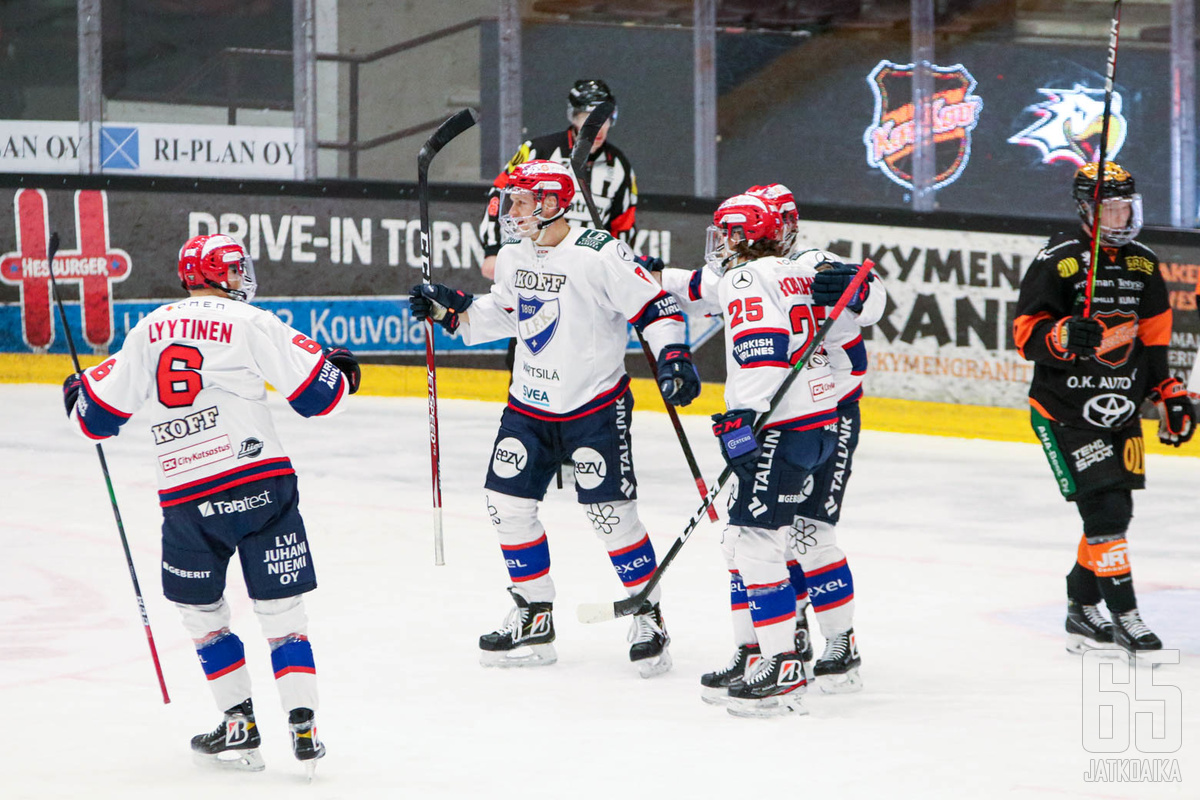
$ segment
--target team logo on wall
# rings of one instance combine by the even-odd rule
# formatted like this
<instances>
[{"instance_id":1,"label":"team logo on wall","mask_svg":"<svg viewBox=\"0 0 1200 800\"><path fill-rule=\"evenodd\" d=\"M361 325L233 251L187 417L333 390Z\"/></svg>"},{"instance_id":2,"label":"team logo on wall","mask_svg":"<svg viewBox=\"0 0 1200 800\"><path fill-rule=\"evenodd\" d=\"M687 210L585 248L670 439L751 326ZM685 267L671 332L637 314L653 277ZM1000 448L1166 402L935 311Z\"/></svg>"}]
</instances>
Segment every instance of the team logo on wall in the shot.
<instances>
[{"instance_id":1,"label":"team logo on wall","mask_svg":"<svg viewBox=\"0 0 1200 800\"><path fill-rule=\"evenodd\" d=\"M1103 123L1104 89L1088 89L1077 83L1072 89L1039 88L1038 92L1047 98L1041 102L1028 106L1024 110L1037 116L1037 120L1008 139L1008 143L1036 147L1041 153L1041 163L1048 164L1062 159L1078 166L1097 160ZM1114 158L1125 142L1128 122L1122 114L1123 102L1120 92L1113 91L1106 158Z\"/></svg>"},{"instance_id":2,"label":"team logo on wall","mask_svg":"<svg viewBox=\"0 0 1200 800\"><path fill-rule=\"evenodd\" d=\"M61 291L65 285L78 286L84 341L95 350L104 351L114 338L114 328L111 283L127 279L131 268L131 259L126 251L110 247L106 192L98 190L76 191L74 197L77 246L73 249L60 249L54 261L54 275ZM55 330L49 269L47 261L50 226L46 192L40 189L19 189L14 198L17 250L0 256L0 281L21 287L22 336L27 346L38 352L45 352L55 340Z\"/></svg>"},{"instance_id":3,"label":"team logo on wall","mask_svg":"<svg viewBox=\"0 0 1200 800\"><path fill-rule=\"evenodd\" d=\"M879 169L891 180L908 189L912 189L912 166L915 137L914 108L912 100L913 64L901 65L886 60L880 62L866 78L875 98L873 121L863 134L868 165ZM971 152L971 133L977 125L983 106L983 100L973 93L977 83L962 64L947 67L932 66L934 90L932 99L933 133L935 152L935 174L933 188L941 188L955 181L967 166Z\"/></svg>"},{"instance_id":4,"label":"team logo on wall","mask_svg":"<svg viewBox=\"0 0 1200 800\"><path fill-rule=\"evenodd\" d=\"M554 336L560 321L559 299L545 300L535 297L530 298L518 296L518 332L532 354L536 355L541 352Z\"/></svg>"}]
</instances>

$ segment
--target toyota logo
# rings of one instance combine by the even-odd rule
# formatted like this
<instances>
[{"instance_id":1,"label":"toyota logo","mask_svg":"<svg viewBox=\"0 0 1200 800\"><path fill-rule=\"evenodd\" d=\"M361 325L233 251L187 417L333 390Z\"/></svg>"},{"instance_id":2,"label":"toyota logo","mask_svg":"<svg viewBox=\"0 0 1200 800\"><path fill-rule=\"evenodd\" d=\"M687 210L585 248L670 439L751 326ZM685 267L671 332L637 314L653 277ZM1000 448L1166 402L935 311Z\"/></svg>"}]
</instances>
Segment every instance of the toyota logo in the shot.
<instances>
[{"instance_id":1,"label":"toyota logo","mask_svg":"<svg viewBox=\"0 0 1200 800\"><path fill-rule=\"evenodd\" d=\"M1118 427L1130 418L1135 412L1137 407L1135 403L1126 397L1113 393L1109 393L1095 396L1087 400L1083 409L1083 416L1086 421L1098 427L1105 428L1114 428Z\"/></svg>"}]
</instances>

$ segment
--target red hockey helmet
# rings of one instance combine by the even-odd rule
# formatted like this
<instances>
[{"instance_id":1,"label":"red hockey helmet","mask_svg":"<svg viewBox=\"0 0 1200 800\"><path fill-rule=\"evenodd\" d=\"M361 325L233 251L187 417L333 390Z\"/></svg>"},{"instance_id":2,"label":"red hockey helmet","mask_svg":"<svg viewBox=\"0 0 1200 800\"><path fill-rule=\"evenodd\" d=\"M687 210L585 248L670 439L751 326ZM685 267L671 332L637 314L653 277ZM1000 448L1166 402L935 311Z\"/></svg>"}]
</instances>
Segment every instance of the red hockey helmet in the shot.
<instances>
[{"instance_id":1,"label":"red hockey helmet","mask_svg":"<svg viewBox=\"0 0 1200 800\"><path fill-rule=\"evenodd\" d=\"M708 265L722 273L733 255L732 245L741 242L751 245L764 241L781 241L784 225L780 213L762 199L749 194L740 194L723 201L714 214L714 224L708 228L708 236L706 244L705 260Z\"/></svg>"},{"instance_id":2,"label":"red hockey helmet","mask_svg":"<svg viewBox=\"0 0 1200 800\"><path fill-rule=\"evenodd\" d=\"M798 233L799 214L797 205L793 194L784 184L775 183L763 186L754 186L747 190L746 194L760 198L780 213L783 223L783 228L781 238L789 252L793 249Z\"/></svg>"},{"instance_id":3,"label":"red hockey helmet","mask_svg":"<svg viewBox=\"0 0 1200 800\"><path fill-rule=\"evenodd\" d=\"M745 193L763 200L776 209L785 223L797 223L799 219L798 208L793 193L783 184L775 183L767 185L750 187Z\"/></svg>"},{"instance_id":4,"label":"red hockey helmet","mask_svg":"<svg viewBox=\"0 0 1200 800\"><path fill-rule=\"evenodd\" d=\"M192 290L208 287L221 289L234 299L249 302L253 299L257 288L253 263L241 243L229 236L220 234L194 236L180 249L178 261L178 273L184 290ZM236 285L231 285L231 269L237 277Z\"/></svg>"},{"instance_id":5,"label":"red hockey helmet","mask_svg":"<svg viewBox=\"0 0 1200 800\"><path fill-rule=\"evenodd\" d=\"M522 238L529 238L565 214L575 194L574 176L567 167L557 162L545 160L531 160L518 165L508 174L500 216L501 227L505 234ZM518 216L512 214L512 199L520 195L531 196L535 205L530 214ZM544 198L551 195L558 199L558 211L549 219L543 215Z\"/></svg>"}]
</instances>

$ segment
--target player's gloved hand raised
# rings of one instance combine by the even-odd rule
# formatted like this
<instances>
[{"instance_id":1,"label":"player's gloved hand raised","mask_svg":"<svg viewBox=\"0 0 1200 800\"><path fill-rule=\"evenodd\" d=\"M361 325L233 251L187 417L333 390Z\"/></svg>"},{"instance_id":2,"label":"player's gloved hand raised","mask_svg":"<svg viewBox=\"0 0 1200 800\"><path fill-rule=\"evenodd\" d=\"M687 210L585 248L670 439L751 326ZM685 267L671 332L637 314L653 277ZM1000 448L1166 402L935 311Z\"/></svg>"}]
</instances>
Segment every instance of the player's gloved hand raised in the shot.
<instances>
[{"instance_id":1,"label":"player's gloved hand raised","mask_svg":"<svg viewBox=\"0 0 1200 800\"><path fill-rule=\"evenodd\" d=\"M410 289L410 308L418 321L423 321L427 318L433 319L449 332L453 333L459 327L459 314L468 309L474 298L471 294L439 284L418 284Z\"/></svg>"},{"instance_id":2,"label":"player's gloved hand raised","mask_svg":"<svg viewBox=\"0 0 1200 800\"><path fill-rule=\"evenodd\" d=\"M753 432L753 426L756 415L754 411L749 409L736 409L724 413L712 415L713 425L713 432L720 442L723 457L741 481L748 482L754 480L755 466L760 454L760 449Z\"/></svg>"},{"instance_id":3,"label":"player's gloved hand raised","mask_svg":"<svg viewBox=\"0 0 1200 800\"><path fill-rule=\"evenodd\" d=\"M1148 397L1157 407L1160 421L1158 435L1161 442L1177 447L1190 440L1195 430L1196 412L1186 390L1181 382L1174 378L1168 378L1152 389Z\"/></svg>"},{"instance_id":4,"label":"player's gloved hand raised","mask_svg":"<svg viewBox=\"0 0 1200 800\"><path fill-rule=\"evenodd\" d=\"M1051 347L1059 351L1059 354L1064 356L1075 355L1079 357L1091 357L1103 340L1103 326L1093 318L1077 315L1059 320L1053 329L1049 340Z\"/></svg>"},{"instance_id":5,"label":"player's gloved hand raised","mask_svg":"<svg viewBox=\"0 0 1200 800\"><path fill-rule=\"evenodd\" d=\"M72 373L65 378L63 385L64 402L67 416L70 416L78 398L79 393L82 389L82 379L80 375L76 373Z\"/></svg>"},{"instance_id":6,"label":"player's gloved hand raised","mask_svg":"<svg viewBox=\"0 0 1200 800\"><path fill-rule=\"evenodd\" d=\"M634 257L634 261L645 269L653 273L660 272L665 268L665 264L662 259L654 256L642 255Z\"/></svg>"},{"instance_id":7,"label":"player's gloved hand raised","mask_svg":"<svg viewBox=\"0 0 1200 800\"><path fill-rule=\"evenodd\" d=\"M358 391L361 380L361 370L356 358L351 351L343 347L325 347L324 352L325 358L343 373L349 387L349 393L353 394Z\"/></svg>"},{"instance_id":8,"label":"player's gloved hand raised","mask_svg":"<svg viewBox=\"0 0 1200 800\"><path fill-rule=\"evenodd\" d=\"M814 305L834 306L849 287L857 273L859 267L838 262L824 262L817 267L818 271L812 283L812 296ZM861 312L869 290L868 281L864 280L854 297L850 299L846 308L855 313Z\"/></svg>"},{"instance_id":9,"label":"player's gloved hand raised","mask_svg":"<svg viewBox=\"0 0 1200 800\"><path fill-rule=\"evenodd\" d=\"M698 373L692 361L690 348L684 344L670 344L661 349L657 363L657 377L664 400L676 406L685 406L692 402L700 393L701 385Z\"/></svg>"}]
</instances>

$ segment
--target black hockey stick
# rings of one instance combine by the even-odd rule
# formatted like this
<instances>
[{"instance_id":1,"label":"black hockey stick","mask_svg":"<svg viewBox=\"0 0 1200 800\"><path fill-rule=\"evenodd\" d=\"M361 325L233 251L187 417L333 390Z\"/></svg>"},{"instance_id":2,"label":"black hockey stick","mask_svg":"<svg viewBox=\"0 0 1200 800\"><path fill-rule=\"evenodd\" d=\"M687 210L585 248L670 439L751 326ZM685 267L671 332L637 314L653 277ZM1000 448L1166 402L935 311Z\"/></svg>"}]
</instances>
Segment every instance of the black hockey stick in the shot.
<instances>
[{"instance_id":1,"label":"black hockey stick","mask_svg":"<svg viewBox=\"0 0 1200 800\"><path fill-rule=\"evenodd\" d=\"M137 601L149 648L162 694L164 704L171 703L150 625L143 596L138 579L103 449L101 444L97 442L95 446L111 503L112 509ZM60 244L59 236L56 232L51 234L48 247L48 267L52 291L64 330L70 354L76 374L82 374L82 370L53 269L54 259Z\"/></svg>"},{"instance_id":2,"label":"black hockey stick","mask_svg":"<svg viewBox=\"0 0 1200 800\"><path fill-rule=\"evenodd\" d=\"M1090 318L1097 266L1099 262L1102 201L1102 188L1105 176L1105 165L1114 86L1120 22L1121 0L1114 0L1113 15L1111 22L1105 82L1105 97L1100 140L1095 192L1093 202L1093 233L1091 265L1086 290L1083 316Z\"/></svg>"},{"instance_id":3,"label":"black hockey stick","mask_svg":"<svg viewBox=\"0 0 1200 800\"><path fill-rule=\"evenodd\" d=\"M593 198L585 168L592 146L599 131L615 110L615 104L610 101L604 101L591 111L582 126L570 154L570 163L595 228L603 231L603 226ZM701 498L707 496L707 488L674 406L663 397L663 402ZM648 362L652 376L662 396L662 388L658 381L656 360L640 331L634 330ZM719 519L715 508L709 505L708 516L713 523Z\"/></svg>"},{"instance_id":4,"label":"black hockey stick","mask_svg":"<svg viewBox=\"0 0 1200 800\"><path fill-rule=\"evenodd\" d=\"M703 504L689 520L683 532L668 551L647 583L637 594L615 602L580 604L577 609L578 620L585 623L596 623L618 618L636 613L647 603L651 593L661 580L664 573L698 525L706 509L710 507L734 470L727 465L719 476L716 484L703 499ZM824 340L832 326L866 279L874 263L867 258L859 268L853 280L839 299L773 396L766 412L759 416L754 426L754 432L757 437L805 366Z\"/></svg>"},{"instance_id":5,"label":"black hockey stick","mask_svg":"<svg viewBox=\"0 0 1200 800\"><path fill-rule=\"evenodd\" d=\"M442 148L456 137L476 124L479 115L472 109L463 109L442 123L421 148L418 155L418 193L421 240L422 280L425 285L431 284L430 228L428 172L433 159ZM432 490L434 513L435 565L444 565L444 556L438 418L435 356L434 351L434 320L426 317L425 325L427 380Z\"/></svg>"}]
</instances>

